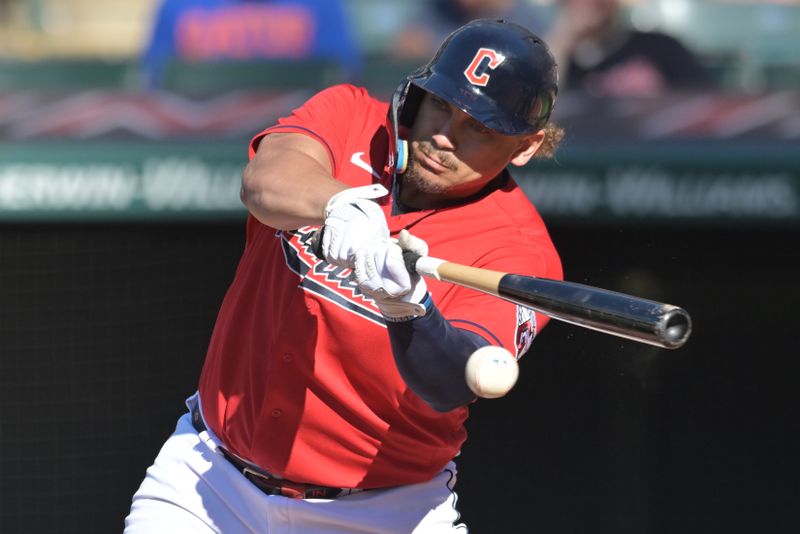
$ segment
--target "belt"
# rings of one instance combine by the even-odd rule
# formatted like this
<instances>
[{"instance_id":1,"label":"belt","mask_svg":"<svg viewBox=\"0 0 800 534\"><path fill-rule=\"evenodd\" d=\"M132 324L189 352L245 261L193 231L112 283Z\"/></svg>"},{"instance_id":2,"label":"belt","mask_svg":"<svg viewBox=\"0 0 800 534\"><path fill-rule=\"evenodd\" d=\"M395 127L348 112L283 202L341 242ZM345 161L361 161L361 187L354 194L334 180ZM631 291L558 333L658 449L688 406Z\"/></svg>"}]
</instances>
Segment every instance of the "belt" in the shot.
<instances>
[{"instance_id":1,"label":"belt","mask_svg":"<svg viewBox=\"0 0 800 534\"><path fill-rule=\"evenodd\" d=\"M275 495L298 499L316 498L321 499L331 499L363 491L363 489L354 489L327 487L294 482L283 478L277 477L249 464L230 453L223 447L219 447L226 460L230 463L252 483L263 492L269 495ZM191 418L193 426L198 433L207 431L197 403L191 410Z\"/></svg>"}]
</instances>

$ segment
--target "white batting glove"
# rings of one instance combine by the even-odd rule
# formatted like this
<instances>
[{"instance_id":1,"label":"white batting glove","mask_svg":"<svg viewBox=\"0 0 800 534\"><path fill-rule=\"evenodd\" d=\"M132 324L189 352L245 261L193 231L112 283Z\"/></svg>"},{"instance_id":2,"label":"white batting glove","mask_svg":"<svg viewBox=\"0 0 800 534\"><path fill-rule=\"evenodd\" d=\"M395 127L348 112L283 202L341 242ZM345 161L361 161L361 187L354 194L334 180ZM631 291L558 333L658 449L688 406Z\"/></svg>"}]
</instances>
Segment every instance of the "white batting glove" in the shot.
<instances>
[{"instance_id":1,"label":"white batting glove","mask_svg":"<svg viewBox=\"0 0 800 534\"><path fill-rule=\"evenodd\" d=\"M423 278L419 274L407 272L402 253L406 249L421 255L427 255L428 249L427 244L422 240L413 236L403 229L397 241L386 239L374 242L369 246L358 250L355 255L354 270L355 281L363 292L373 298L385 319L389 321L404 321L425 315L426 307L422 303L427 297L427 287Z\"/></svg>"},{"instance_id":2,"label":"white batting glove","mask_svg":"<svg viewBox=\"0 0 800 534\"><path fill-rule=\"evenodd\" d=\"M407 271L402 254L402 250L395 240L386 238L375 242L368 246L357 250L355 254L353 267L355 280L362 292L376 299L391 298L399 297L410 292L412 288L411 274Z\"/></svg>"},{"instance_id":3,"label":"white batting glove","mask_svg":"<svg viewBox=\"0 0 800 534\"><path fill-rule=\"evenodd\" d=\"M345 190L333 196L326 205L324 213L324 230L322 234L321 252L324 259L330 263L345 267L351 267L357 249L362 248L377 240L388 238L389 232L384 214L379 205L372 200L387 195L388 191L379 183Z\"/></svg>"},{"instance_id":4,"label":"white batting glove","mask_svg":"<svg viewBox=\"0 0 800 534\"><path fill-rule=\"evenodd\" d=\"M400 231L398 238L398 244L403 251L409 251L422 256L427 256L429 252L429 248L426 242L422 239L413 235L404 229Z\"/></svg>"}]
</instances>

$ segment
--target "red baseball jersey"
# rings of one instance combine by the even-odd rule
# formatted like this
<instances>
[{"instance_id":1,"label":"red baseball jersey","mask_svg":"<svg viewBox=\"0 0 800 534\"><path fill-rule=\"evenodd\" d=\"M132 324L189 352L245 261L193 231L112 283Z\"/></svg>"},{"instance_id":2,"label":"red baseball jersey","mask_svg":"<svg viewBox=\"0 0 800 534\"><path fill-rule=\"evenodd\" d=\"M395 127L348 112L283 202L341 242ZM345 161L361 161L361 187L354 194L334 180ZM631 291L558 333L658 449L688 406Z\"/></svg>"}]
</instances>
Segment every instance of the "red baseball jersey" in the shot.
<instances>
[{"instance_id":1,"label":"red baseball jersey","mask_svg":"<svg viewBox=\"0 0 800 534\"><path fill-rule=\"evenodd\" d=\"M308 243L315 226L280 232L249 216L245 249L233 282L224 299L211 340L199 387L206 422L231 451L277 475L296 481L338 487L368 488L393 486L429 480L456 455L467 435L463 426L469 409L462 407L446 413L437 413L408 388L396 369L385 324L376 305L358 290L348 270L316 259ZM561 279L560 261L542 221L532 204L510 178L504 186L470 204L391 215L391 197L380 199L392 236L404 228L427 242L432 256L487 269ZM375 99L362 89L343 84L320 92L278 124L257 135L251 143L251 158L262 136L277 132L298 132L318 140L327 149L334 178L354 187L380 181L391 191L393 161L386 104ZM455 327L472 331L520 356L525 352L548 318L511 303L469 289L427 279L434 303Z\"/></svg>"}]
</instances>

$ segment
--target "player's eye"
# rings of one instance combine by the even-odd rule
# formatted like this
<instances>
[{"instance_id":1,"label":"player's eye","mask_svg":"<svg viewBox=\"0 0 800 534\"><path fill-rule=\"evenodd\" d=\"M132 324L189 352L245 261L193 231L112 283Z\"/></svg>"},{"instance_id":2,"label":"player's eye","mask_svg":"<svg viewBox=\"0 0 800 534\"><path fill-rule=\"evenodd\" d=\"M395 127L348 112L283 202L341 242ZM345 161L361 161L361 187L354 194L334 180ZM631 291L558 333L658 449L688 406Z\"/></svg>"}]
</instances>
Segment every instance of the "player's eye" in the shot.
<instances>
[{"instance_id":1,"label":"player's eye","mask_svg":"<svg viewBox=\"0 0 800 534\"><path fill-rule=\"evenodd\" d=\"M432 95L431 100L432 102L434 107L440 110L444 110L448 109L449 106L447 102L440 98Z\"/></svg>"},{"instance_id":2,"label":"player's eye","mask_svg":"<svg viewBox=\"0 0 800 534\"><path fill-rule=\"evenodd\" d=\"M489 134L492 130L476 120L470 120L470 127L475 131L481 134Z\"/></svg>"}]
</instances>

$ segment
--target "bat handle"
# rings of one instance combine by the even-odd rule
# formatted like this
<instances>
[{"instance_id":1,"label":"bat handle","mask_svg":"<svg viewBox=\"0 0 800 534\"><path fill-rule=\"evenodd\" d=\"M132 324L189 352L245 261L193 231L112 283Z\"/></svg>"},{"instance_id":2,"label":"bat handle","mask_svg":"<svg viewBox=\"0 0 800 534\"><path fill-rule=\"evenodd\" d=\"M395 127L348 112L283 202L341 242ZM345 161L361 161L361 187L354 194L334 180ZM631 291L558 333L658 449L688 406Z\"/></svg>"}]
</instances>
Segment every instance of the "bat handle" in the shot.
<instances>
[{"instance_id":1,"label":"bat handle","mask_svg":"<svg viewBox=\"0 0 800 534\"><path fill-rule=\"evenodd\" d=\"M314 231L309 241L309 244L312 252L318 259L323 260L325 259L322 250L322 240L324 229L324 227L320 227L320 228Z\"/></svg>"},{"instance_id":2,"label":"bat handle","mask_svg":"<svg viewBox=\"0 0 800 534\"><path fill-rule=\"evenodd\" d=\"M407 271L412 274L417 273L417 267L416 269L417 262L422 256L414 252L406 250L407 251L403 251L403 257Z\"/></svg>"}]
</instances>

